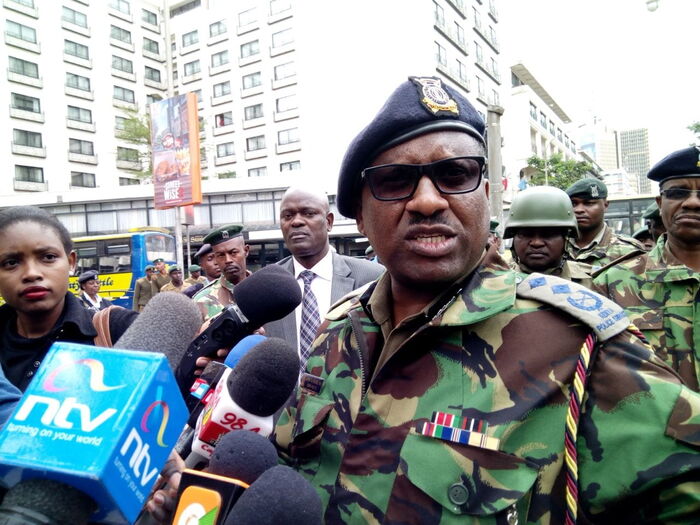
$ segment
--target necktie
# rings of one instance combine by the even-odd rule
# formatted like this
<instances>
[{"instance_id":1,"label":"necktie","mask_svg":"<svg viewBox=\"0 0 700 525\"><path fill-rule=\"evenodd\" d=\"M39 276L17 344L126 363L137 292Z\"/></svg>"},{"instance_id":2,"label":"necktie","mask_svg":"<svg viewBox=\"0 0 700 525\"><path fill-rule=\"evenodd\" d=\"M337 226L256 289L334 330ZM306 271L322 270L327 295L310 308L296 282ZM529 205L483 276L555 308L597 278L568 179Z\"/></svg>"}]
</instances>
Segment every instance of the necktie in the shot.
<instances>
[{"instance_id":1,"label":"necktie","mask_svg":"<svg viewBox=\"0 0 700 525\"><path fill-rule=\"evenodd\" d=\"M317 300L311 289L311 283L315 276L313 272L306 270L300 274L304 284L301 319L300 333L300 364L301 374L305 371L307 361L310 354L312 343L315 338L317 330L320 324L320 316L319 314Z\"/></svg>"}]
</instances>

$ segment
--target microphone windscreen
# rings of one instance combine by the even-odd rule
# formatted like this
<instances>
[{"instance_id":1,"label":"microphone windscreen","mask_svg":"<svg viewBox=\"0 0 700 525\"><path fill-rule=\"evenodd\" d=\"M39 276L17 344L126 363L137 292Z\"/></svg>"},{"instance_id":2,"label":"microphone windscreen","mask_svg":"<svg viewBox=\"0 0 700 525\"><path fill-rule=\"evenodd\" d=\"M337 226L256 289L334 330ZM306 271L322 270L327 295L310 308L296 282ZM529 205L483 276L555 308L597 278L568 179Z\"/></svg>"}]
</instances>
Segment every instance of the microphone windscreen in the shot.
<instances>
[{"instance_id":1,"label":"microphone windscreen","mask_svg":"<svg viewBox=\"0 0 700 525\"><path fill-rule=\"evenodd\" d=\"M270 440L254 432L247 430L241 430L233 432L229 432L223 435L218 442L210 459L208 471L212 473L240 480L251 485L262 473L276 465L278 461L276 449Z\"/></svg>"},{"instance_id":2,"label":"microphone windscreen","mask_svg":"<svg viewBox=\"0 0 700 525\"><path fill-rule=\"evenodd\" d=\"M225 365L230 368L234 368L243 356L247 354L252 348L266 339L266 337L258 334L254 334L245 337L234 346L229 353L224 362Z\"/></svg>"},{"instance_id":3,"label":"microphone windscreen","mask_svg":"<svg viewBox=\"0 0 700 525\"><path fill-rule=\"evenodd\" d=\"M268 322L280 319L293 311L301 302L301 290L296 280L292 274L280 266L275 264L266 266L247 277L235 286L233 294L235 302L249 321L249 326L257 328Z\"/></svg>"},{"instance_id":4,"label":"microphone windscreen","mask_svg":"<svg viewBox=\"0 0 700 525\"><path fill-rule=\"evenodd\" d=\"M249 351L232 370L227 380L227 387L231 397L236 404L249 413L264 417L271 416L286 402L297 384L299 369L299 358L296 350L284 340L279 338L267 338Z\"/></svg>"},{"instance_id":5,"label":"microphone windscreen","mask_svg":"<svg viewBox=\"0 0 700 525\"><path fill-rule=\"evenodd\" d=\"M113 347L120 349L137 350L163 353L165 355L172 370L176 369L186 351L189 344L196 335L201 325L201 314L193 301L180 293L170 292L159 293L150 300L144 309Z\"/></svg>"},{"instance_id":6,"label":"microphone windscreen","mask_svg":"<svg viewBox=\"0 0 700 525\"><path fill-rule=\"evenodd\" d=\"M63 483L47 479L32 479L21 482L10 489L5 496L0 509L27 509L45 516L58 523L81 525L89 522L90 515L97 509L97 505L88 495L77 489Z\"/></svg>"},{"instance_id":7,"label":"microphone windscreen","mask_svg":"<svg viewBox=\"0 0 700 525\"><path fill-rule=\"evenodd\" d=\"M224 525L277 525L281 523L288 525L322 525L322 503L316 491L307 480L294 470L286 466L277 465L264 472L240 497L226 518Z\"/></svg>"}]
</instances>

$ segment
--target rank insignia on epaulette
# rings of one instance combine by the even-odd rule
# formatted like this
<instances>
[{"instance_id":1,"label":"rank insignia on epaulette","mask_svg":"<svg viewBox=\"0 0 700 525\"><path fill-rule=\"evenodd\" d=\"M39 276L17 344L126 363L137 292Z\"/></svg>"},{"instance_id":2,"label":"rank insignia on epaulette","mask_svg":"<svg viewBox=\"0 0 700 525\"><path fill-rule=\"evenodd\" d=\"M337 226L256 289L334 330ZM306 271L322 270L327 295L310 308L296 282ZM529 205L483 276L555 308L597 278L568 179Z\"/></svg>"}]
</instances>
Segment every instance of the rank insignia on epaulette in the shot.
<instances>
[{"instance_id":1,"label":"rank insignia on epaulette","mask_svg":"<svg viewBox=\"0 0 700 525\"><path fill-rule=\"evenodd\" d=\"M311 394L319 394L321 390L324 383L324 379L320 377L312 375L313 374L303 373L300 379L300 388L304 391Z\"/></svg>"},{"instance_id":2,"label":"rank insignia on epaulette","mask_svg":"<svg viewBox=\"0 0 700 525\"><path fill-rule=\"evenodd\" d=\"M431 421L418 423L416 431L423 435L461 444L492 450L498 450L501 442L498 438L488 436L485 432L488 424L484 421L468 417L461 418L452 414L437 411L432 414Z\"/></svg>"}]
</instances>

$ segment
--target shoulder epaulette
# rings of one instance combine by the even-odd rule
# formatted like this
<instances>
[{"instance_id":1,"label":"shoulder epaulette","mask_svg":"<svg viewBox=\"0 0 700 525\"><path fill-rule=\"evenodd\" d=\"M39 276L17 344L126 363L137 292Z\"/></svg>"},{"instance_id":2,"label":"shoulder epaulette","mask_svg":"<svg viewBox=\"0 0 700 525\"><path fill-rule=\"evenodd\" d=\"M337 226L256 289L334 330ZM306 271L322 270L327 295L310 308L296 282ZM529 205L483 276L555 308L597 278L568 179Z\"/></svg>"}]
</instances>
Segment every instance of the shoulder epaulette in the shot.
<instances>
[{"instance_id":1,"label":"shoulder epaulette","mask_svg":"<svg viewBox=\"0 0 700 525\"><path fill-rule=\"evenodd\" d=\"M536 300L557 307L592 328L599 340L606 340L626 330L630 323L623 309L611 300L576 283L559 278L555 276L533 273L518 284L516 292L519 297Z\"/></svg>"},{"instance_id":2,"label":"shoulder epaulette","mask_svg":"<svg viewBox=\"0 0 700 525\"><path fill-rule=\"evenodd\" d=\"M211 287L220 280L216 279L212 281L203 286L193 297L193 300L196 300L199 296L204 294L208 289L209 288Z\"/></svg>"},{"instance_id":3,"label":"shoulder epaulette","mask_svg":"<svg viewBox=\"0 0 700 525\"><path fill-rule=\"evenodd\" d=\"M637 258L641 256L647 255L648 252L642 249L637 249L624 254L601 267L595 269L591 274L592 278L596 278L607 270L626 261Z\"/></svg>"}]
</instances>

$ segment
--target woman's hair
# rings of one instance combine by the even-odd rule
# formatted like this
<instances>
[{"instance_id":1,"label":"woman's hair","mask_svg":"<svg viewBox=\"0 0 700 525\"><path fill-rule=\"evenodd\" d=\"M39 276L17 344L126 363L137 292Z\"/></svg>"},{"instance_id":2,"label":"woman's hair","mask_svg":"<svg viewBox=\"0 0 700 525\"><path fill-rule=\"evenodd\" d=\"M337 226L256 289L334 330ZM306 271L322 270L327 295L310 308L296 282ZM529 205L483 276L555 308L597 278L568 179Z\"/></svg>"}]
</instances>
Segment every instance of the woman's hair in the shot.
<instances>
[{"instance_id":1,"label":"woman's hair","mask_svg":"<svg viewBox=\"0 0 700 525\"><path fill-rule=\"evenodd\" d=\"M66 227L54 216L40 208L32 206L18 206L5 209L0 212L0 233L13 224L21 222L34 222L54 230L60 239L67 256L73 249L73 243Z\"/></svg>"}]
</instances>

